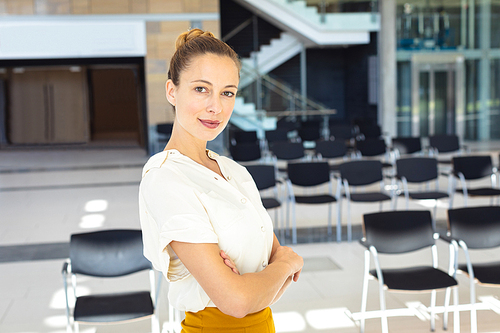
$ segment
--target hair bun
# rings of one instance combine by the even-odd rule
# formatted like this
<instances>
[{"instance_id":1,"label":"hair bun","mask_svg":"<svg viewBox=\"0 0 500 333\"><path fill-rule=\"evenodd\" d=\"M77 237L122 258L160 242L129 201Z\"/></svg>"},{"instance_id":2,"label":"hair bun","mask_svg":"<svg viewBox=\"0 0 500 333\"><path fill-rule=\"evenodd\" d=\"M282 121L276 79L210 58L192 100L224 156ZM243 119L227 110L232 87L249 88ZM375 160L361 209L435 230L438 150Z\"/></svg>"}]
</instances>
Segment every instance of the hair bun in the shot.
<instances>
[{"instance_id":1,"label":"hair bun","mask_svg":"<svg viewBox=\"0 0 500 333\"><path fill-rule=\"evenodd\" d=\"M215 37L211 32L202 30L197 28L194 28L179 35L176 41L176 50L180 49L181 47L190 41L198 37L204 36L208 37L212 37L215 38Z\"/></svg>"}]
</instances>

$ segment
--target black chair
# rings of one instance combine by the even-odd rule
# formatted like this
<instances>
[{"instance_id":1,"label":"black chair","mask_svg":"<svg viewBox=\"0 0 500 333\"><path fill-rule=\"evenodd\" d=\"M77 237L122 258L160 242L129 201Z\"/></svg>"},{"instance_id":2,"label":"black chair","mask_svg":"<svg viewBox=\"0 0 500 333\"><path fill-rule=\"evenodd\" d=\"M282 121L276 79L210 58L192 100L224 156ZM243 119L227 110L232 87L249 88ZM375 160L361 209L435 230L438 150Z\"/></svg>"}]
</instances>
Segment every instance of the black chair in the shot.
<instances>
[{"instance_id":1,"label":"black chair","mask_svg":"<svg viewBox=\"0 0 500 333\"><path fill-rule=\"evenodd\" d=\"M284 141L288 141L288 132L290 132L286 129L282 129L278 128L277 129L268 131L265 131L265 138L268 144L275 142Z\"/></svg>"},{"instance_id":2,"label":"black chair","mask_svg":"<svg viewBox=\"0 0 500 333\"><path fill-rule=\"evenodd\" d=\"M321 137L321 131L319 127L303 127L299 129L298 130L298 134L301 139L301 141L316 141L320 139Z\"/></svg>"},{"instance_id":3,"label":"black chair","mask_svg":"<svg viewBox=\"0 0 500 333\"><path fill-rule=\"evenodd\" d=\"M340 140L350 141L350 140L355 138L356 134L352 126L345 124L334 124L329 126L330 137L331 139Z\"/></svg>"},{"instance_id":4,"label":"black chair","mask_svg":"<svg viewBox=\"0 0 500 333\"><path fill-rule=\"evenodd\" d=\"M422 148L421 141L420 137L396 137L392 139L392 148L397 158L405 155L409 155L422 152Z\"/></svg>"},{"instance_id":5,"label":"black chair","mask_svg":"<svg viewBox=\"0 0 500 333\"><path fill-rule=\"evenodd\" d=\"M67 330L72 332L70 318L73 317L73 326L77 332L80 323L94 324L111 323L116 323L143 318L151 318L153 332L160 332L158 317L156 309L158 305L158 293L160 286L161 276L159 277L157 287L155 275L151 264L143 255L143 249L142 234L140 230L107 230L94 232L75 234L71 235L70 246L70 258L64 265L62 270L66 300ZM107 278L109 284L113 285L112 278L125 276L145 270L149 271L150 291L130 291L118 293L94 294L77 296L77 277L81 275L88 277ZM70 314L67 278L71 275L73 293L76 300L72 316Z\"/></svg>"},{"instance_id":6,"label":"black chair","mask_svg":"<svg viewBox=\"0 0 500 333\"><path fill-rule=\"evenodd\" d=\"M356 149L362 157L381 157L383 167L389 168L388 167L392 168L393 164L390 151L388 148L384 139L374 138L366 138L368 139L356 141Z\"/></svg>"},{"instance_id":7,"label":"black chair","mask_svg":"<svg viewBox=\"0 0 500 333\"><path fill-rule=\"evenodd\" d=\"M385 192L385 187L384 178L382 172L382 162L375 160L359 160L342 163L339 167L341 182L347 202L348 230L348 241L352 241L351 211L350 206L350 202L380 202L380 210L382 210L382 205L384 201L391 201L393 197ZM381 191L368 191L360 192L356 191L358 188L367 186L379 182L381 185Z\"/></svg>"},{"instance_id":8,"label":"black chair","mask_svg":"<svg viewBox=\"0 0 500 333\"><path fill-rule=\"evenodd\" d=\"M275 230L281 230L281 238L284 239L283 230L284 232L283 219L278 217L279 208L282 206L282 199L278 189L279 182L276 179L276 175L275 166L271 165L262 165L250 165L246 166L247 169L252 176L254 180L259 191L263 191L267 190L272 189L273 193L273 196L267 196L261 197L263 205L266 209L275 209ZM279 223L280 219L282 223Z\"/></svg>"},{"instance_id":9,"label":"black chair","mask_svg":"<svg viewBox=\"0 0 500 333\"><path fill-rule=\"evenodd\" d=\"M234 131L232 134L232 140L231 140L233 144L248 143L255 143L259 141L258 139L257 132L255 131L245 131L237 130L239 131Z\"/></svg>"},{"instance_id":10,"label":"black chair","mask_svg":"<svg viewBox=\"0 0 500 333\"><path fill-rule=\"evenodd\" d=\"M319 160L326 159L331 159L340 158L347 159L348 155L348 150L346 144L344 140L329 140L325 141L320 141L316 142L315 152L316 156ZM331 164L329 168L333 171L338 171L339 164Z\"/></svg>"},{"instance_id":11,"label":"black chair","mask_svg":"<svg viewBox=\"0 0 500 333\"><path fill-rule=\"evenodd\" d=\"M458 245L462 248L465 254L466 264L458 264L458 259L455 263L455 269L469 275L470 287L471 321L471 332L477 332L477 319L475 303L476 301L476 283L482 286L500 286L500 263L490 261L472 262L469 250L477 251L496 248L500 247L500 206L485 206L481 207L473 207L454 209L448 210L448 227L449 237L454 245L455 249L455 258L458 258Z\"/></svg>"},{"instance_id":12,"label":"black chair","mask_svg":"<svg viewBox=\"0 0 500 333\"><path fill-rule=\"evenodd\" d=\"M431 295L430 314L432 332L435 328L435 316L436 290L446 289L444 320L443 329L447 328L448 307L450 288L454 286L454 300L455 306L454 319L457 324L459 314L456 306L458 302L457 281L449 274L438 268L438 256L435 241L438 235L434 233L430 211L389 211L369 214L365 214L363 228L364 236L360 243L366 248L365 253L364 275L363 284L360 331L364 332L369 279L373 277L378 280L382 327L382 332L388 333L388 325L384 290L401 292L430 291ZM432 255L432 264L423 266L410 264L397 268L382 268L379 259L379 254L390 255L401 255L423 249L431 247ZM370 269L370 252L374 259L375 269ZM455 332L459 332L459 325L454 325Z\"/></svg>"},{"instance_id":13,"label":"black chair","mask_svg":"<svg viewBox=\"0 0 500 333\"><path fill-rule=\"evenodd\" d=\"M261 149L259 143L255 142L249 143L238 143L234 145L229 146L230 153L233 160L240 162L244 162L257 161L261 159Z\"/></svg>"},{"instance_id":14,"label":"black chair","mask_svg":"<svg viewBox=\"0 0 500 333\"><path fill-rule=\"evenodd\" d=\"M403 191L406 201L406 209L409 210L409 199L420 200L434 200L435 202L433 213L433 227L436 228L435 224L437 209L437 200L449 197L449 193L445 192L439 191L439 176L437 160L433 158L419 157L415 157L413 158L407 158L396 160L396 167L397 171L396 176L398 180L400 180L403 185ZM425 183L427 185L425 190L421 191L409 191L408 183L419 184L421 185ZM435 183L435 187L434 191L431 191L429 185L430 181ZM397 194L394 198L394 208L397 208Z\"/></svg>"},{"instance_id":15,"label":"black chair","mask_svg":"<svg viewBox=\"0 0 500 333\"><path fill-rule=\"evenodd\" d=\"M497 186L497 170L493 166L491 156L487 155L481 156L466 156L454 157L452 160L452 191L451 202L453 202L454 194L456 192L462 192L464 196L464 206L466 207L468 203L467 200L469 196L486 197L491 197L491 204L493 203L493 199L500 196L500 190ZM491 187L468 188L467 183L468 182L479 180L486 178L487 177L491 177ZM461 189L456 189L456 181L457 177L460 181L461 185Z\"/></svg>"},{"instance_id":16,"label":"black chair","mask_svg":"<svg viewBox=\"0 0 500 333\"><path fill-rule=\"evenodd\" d=\"M378 124L372 123L361 123L359 124L358 125L360 134L366 139L371 138L379 138L382 136L382 132L381 128Z\"/></svg>"},{"instance_id":17,"label":"black chair","mask_svg":"<svg viewBox=\"0 0 500 333\"><path fill-rule=\"evenodd\" d=\"M338 201L340 193L340 185L337 186L337 194L333 196L333 188L332 179L330 176L330 169L327 162L302 162L300 163L288 163L287 171L288 175L287 182L287 193L288 197L287 206L287 216L286 218L288 230L289 212L289 207L288 203L291 203L292 209L292 243L296 244L297 240L295 208L295 204L329 204L328 211L328 236L332 236L332 204ZM311 188L321 185L327 183L329 184L329 192L325 194L295 195L293 189L292 185ZM340 241L340 234L341 230L340 221L340 207L337 210L337 240Z\"/></svg>"},{"instance_id":18,"label":"black chair","mask_svg":"<svg viewBox=\"0 0 500 333\"><path fill-rule=\"evenodd\" d=\"M286 167L283 166L281 167L278 165L279 161L297 161L304 160L306 157L304 146L301 142L290 142L278 141L280 142L275 142L270 145L270 150L272 154L272 160L275 165L281 173L286 173Z\"/></svg>"},{"instance_id":19,"label":"black chair","mask_svg":"<svg viewBox=\"0 0 500 333\"><path fill-rule=\"evenodd\" d=\"M170 138L172 131L173 127L173 123L160 123L156 125L151 127L150 128L150 149L153 154L158 152L163 149L166 144Z\"/></svg>"},{"instance_id":20,"label":"black chair","mask_svg":"<svg viewBox=\"0 0 500 333\"><path fill-rule=\"evenodd\" d=\"M451 163L451 159L438 159L439 154L445 153L452 154L463 154L468 151L466 146L461 146L457 135L435 135L433 136L429 136L429 148L433 156L437 157L439 163L447 164Z\"/></svg>"}]
</instances>

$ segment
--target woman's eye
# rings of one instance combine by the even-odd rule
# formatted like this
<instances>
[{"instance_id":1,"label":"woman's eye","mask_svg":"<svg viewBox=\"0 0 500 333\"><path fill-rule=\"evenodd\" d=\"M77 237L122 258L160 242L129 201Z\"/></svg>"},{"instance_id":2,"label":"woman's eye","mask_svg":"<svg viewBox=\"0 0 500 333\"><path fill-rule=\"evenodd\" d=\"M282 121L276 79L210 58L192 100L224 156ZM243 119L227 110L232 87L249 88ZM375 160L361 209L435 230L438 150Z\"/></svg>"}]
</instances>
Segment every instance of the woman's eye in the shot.
<instances>
[{"instance_id":1,"label":"woman's eye","mask_svg":"<svg viewBox=\"0 0 500 333\"><path fill-rule=\"evenodd\" d=\"M227 91L223 93L223 95L229 97L233 97L235 94L233 92Z\"/></svg>"},{"instance_id":2,"label":"woman's eye","mask_svg":"<svg viewBox=\"0 0 500 333\"><path fill-rule=\"evenodd\" d=\"M202 87L197 87L194 89L198 92L206 92L206 88Z\"/></svg>"}]
</instances>

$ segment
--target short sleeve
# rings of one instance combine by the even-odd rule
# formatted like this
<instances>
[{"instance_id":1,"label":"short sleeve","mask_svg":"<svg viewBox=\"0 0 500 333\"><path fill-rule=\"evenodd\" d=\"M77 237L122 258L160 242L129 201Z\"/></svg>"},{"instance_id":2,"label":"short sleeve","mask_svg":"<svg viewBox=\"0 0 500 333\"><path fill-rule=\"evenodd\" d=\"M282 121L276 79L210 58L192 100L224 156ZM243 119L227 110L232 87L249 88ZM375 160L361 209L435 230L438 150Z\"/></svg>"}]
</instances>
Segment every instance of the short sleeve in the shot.
<instances>
[{"instance_id":1,"label":"short sleeve","mask_svg":"<svg viewBox=\"0 0 500 333\"><path fill-rule=\"evenodd\" d=\"M218 243L218 238L212 226L211 222L195 188L189 184L189 180L184 175L180 175L167 168L157 168L149 171L141 181L140 192L141 227L143 231L144 247L144 254L152 262L156 269L161 270L169 281L179 281L190 274L177 257L169 245L173 241L192 243Z\"/></svg>"}]
</instances>

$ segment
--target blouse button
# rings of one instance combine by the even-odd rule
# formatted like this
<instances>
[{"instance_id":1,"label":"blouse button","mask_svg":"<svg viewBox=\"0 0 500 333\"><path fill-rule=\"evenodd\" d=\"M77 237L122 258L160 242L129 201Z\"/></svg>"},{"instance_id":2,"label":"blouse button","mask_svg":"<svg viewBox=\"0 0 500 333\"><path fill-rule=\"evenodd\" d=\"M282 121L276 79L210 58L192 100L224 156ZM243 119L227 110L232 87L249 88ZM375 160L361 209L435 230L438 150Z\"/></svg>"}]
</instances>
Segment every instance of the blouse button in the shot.
<instances>
[{"instance_id":1,"label":"blouse button","mask_svg":"<svg viewBox=\"0 0 500 333\"><path fill-rule=\"evenodd\" d=\"M244 204L248 201L247 200L246 198L242 198L241 201L242 204Z\"/></svg>"},{"instance_id":2,"label":"blouse button","mask_svg":"<svg viewBox=\"0 0 500 333\"><path fill-rule=\"evenodd\" d=\"M262 262L262 267L266 267L267 265L265 261Z\"/></svg>"},{"instance_id":3,"label":"blouse button","mask_svg":"<svg viewBox=\"0 0 500 333\"><path fill-rule=\"evenodd\" d=\"M231 180L231 176L227 176L227 178L226 176L227 180Z\"/></svg>"},{"instance_id":4,"label":"blouse button","mask_svg":"<svg viewBox=\"0 0 500 333\"><path fill-rule=\"evenodd\" d=\"M263 226L261 226L261 231L264 232L265 231L265 227Z\"/></svg>"}]
</instances>

